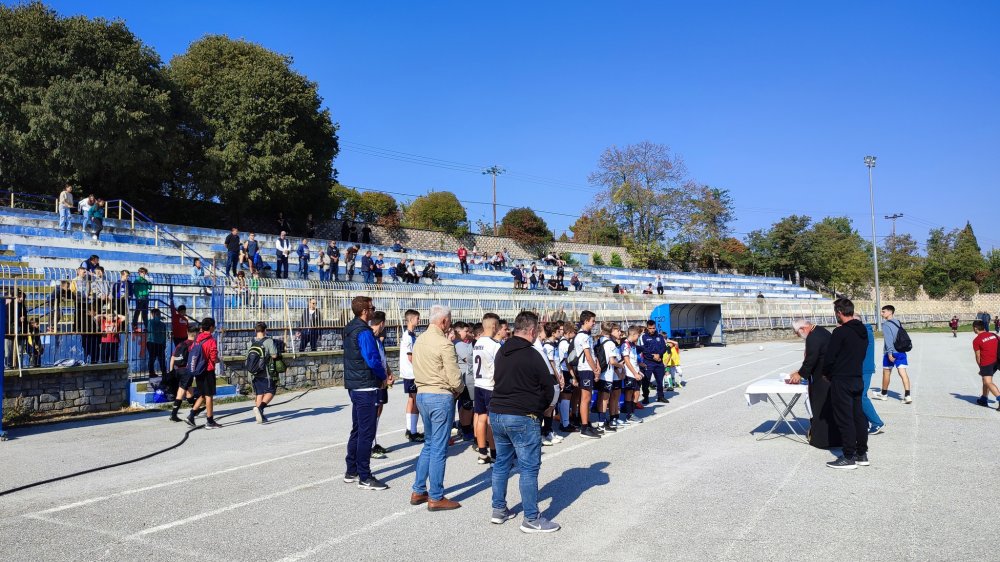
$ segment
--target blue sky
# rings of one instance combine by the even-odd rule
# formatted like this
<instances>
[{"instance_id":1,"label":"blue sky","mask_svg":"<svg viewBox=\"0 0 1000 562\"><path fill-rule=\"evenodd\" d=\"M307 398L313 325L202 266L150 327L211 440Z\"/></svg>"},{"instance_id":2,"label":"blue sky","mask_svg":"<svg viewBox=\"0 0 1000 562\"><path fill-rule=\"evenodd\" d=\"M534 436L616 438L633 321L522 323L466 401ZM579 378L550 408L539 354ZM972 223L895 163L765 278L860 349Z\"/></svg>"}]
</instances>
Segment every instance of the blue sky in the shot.
<instances>
[{"instance_id":1,"label":"blue sky","mask_svg":"<svg viewBox=\"0 0 1000 562\"><path fill-rule=\"evenodd\" d=\"M865 154L875 154L876 213L880 237L890 232L886 214L904 213L896 228L924 242L929 226L961 227L970 220L984 249L1000 247L997 155L1000 151L999 2L505 2L142 2L59 0L50 3L59 13L120 18L167 62L204 34L224 34L253 41L294 58L294 67L319 84L322 97L341 127L342 152L334 163L344 184L407 194L448 189L468 201L490 201L490 181L477 170L496 162L510 171L499 179L498 203L536 208L557 234L566 228L594 196L586 180L605 147L647 140L667 144L684 158L692 179L731 191L736 203L738 236L790 214L848 215L866 238L871 235ZM491 218L489 206L467 203L470 220Z\"/></svg>"}]
</instances>

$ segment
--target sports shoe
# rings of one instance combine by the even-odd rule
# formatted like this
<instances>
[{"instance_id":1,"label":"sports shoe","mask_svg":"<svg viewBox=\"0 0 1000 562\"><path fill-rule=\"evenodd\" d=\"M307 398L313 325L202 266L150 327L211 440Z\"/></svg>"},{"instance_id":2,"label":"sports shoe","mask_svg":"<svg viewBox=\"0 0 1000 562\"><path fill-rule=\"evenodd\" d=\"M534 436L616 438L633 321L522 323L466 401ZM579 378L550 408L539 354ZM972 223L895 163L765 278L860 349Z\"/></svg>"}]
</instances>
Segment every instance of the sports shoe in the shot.
<instances>
[{"instance_id":1,"label":"sports shoe","mask_svg":"<svg viewBox=\"0 0 1000 562\"><path fill-rule=\"evenodd\" d=\"M550 521L540 516L533 521L523 520L520 526L520 531L527 533L550 533L560 530L560 525Z\"/></svg>"},{"instance_id":2,"label":"sports shoe","mask_svg":"<svg viewBox=\"0 0 1000 562\"><path fill-rule=\"evenodd\" d=\"M477 459L477 463L483 465L487 464L491 464L495 461L490 455L486 454L479 454Z\"/></svg>"},{"instance_id":3,"label":"sports shoe","mask_svg":"<svg viewBox=\"0 0 1000 562\"><path fill-rule=\"evenodd\" d=\"M570 433L578 431L578 428L572 425L564 425L559 428L559 430L563 433Z\"/></svg>"},{"instance_id":4,"label":"sports shoe","mask_svg":"<svg viewBox=\"0 0 1000 562\"><path fill-rule=\"evenodd\" d=\"M493 524L502 524L509 520L513 519L517 516L515 514L506 508L502 509L498 509L494 508L492 511L492 515L490 521Z\"/></svg>"},{"instance_id":5,"label":"sports shoe","mask_svg":"<svg viewBox=\"0 0 1000 562\"><path fill-rule=\"evenodd\" d=\"M170 421L175 422L180 422L183 420L180 418L175 414L171 414L171 415L169 418Z\"/></svg>"},{"instance_id":6,"label":"sports shoe","mask_svg":"<svg viewBox=\"0 0 1000 562\"><path fill-rule=\"evenodd\" d=\"M542 437L541 444L543 446L552 446L553 442L550 436L546 435Z\"/></svg>"},{"instance_id":7,"label":"sports shoe","mask_svg":"<svg viewBox=\"0 0 1000 562\"><path fill-rule=\"evenodd\" d=\"M368 490L373 490L378 491L385 490L389 488L389 486L383 483L374 477L370 477L370 478L366 480L362 480L358 482L358 488Z\"/></svg>"},{"instance_id":8,"label":"sports shoe","mask_svg":"<svg viewBox=\"0 0 1000 562\"><path fill-rule=\"evenodd\" d=\"M618 430L609 422L604 425L604 432L607 433L614 433Z\"/></svg>"},{"instance_id":9,"label":"sports shoe","mask_svg":"<svg viewBox=\"0 0 1000 562\"><path fill-rule=\"evenodd\" d=\"M557 434L553 433L549 435L551 440L554 444L558 444L561 443L564 439L563 437Z\"/></svg>"},{"instance_id":10,"label":"sports shoe","mask_svg":"<svg viewBox=\"0 0 1000 562\"><path fill-rule=\"evenodd\" d=\"M857 468L857 465L854 459L848 459L843 456L840 456L835 460L825 463L829 468L845 470L852 470Z\"/></svg>"},{"instance_id":11,"label":"sports shoe","mask_svg":"<svg viewBox=\"0 0 1000 562\"><path fill-rule=\"evenodd\" d=\"M424 438L423 434L419 433L411 433L408 429L405 433L406 439L411 442L423 442Z\"/></svg>"},{"instance_id":12,"label":"sports shoe","mask_svg":"<svg viewBox=\"0 0 1000 562\"><path fill-rule=\"evenodd\" d=\"M353 483L358 481L359 477L357 474L355 474L345 473L343 479L344 483Z\"/></svg>"},{"instance_id":13,"label":"sports shoe","mask_svg":"<svg viewBox=\"0 0 1000 562\"><path fill-rule=\"evenodd\" d=\"M635 408L639 410L644 409L644 403L646 402L636 402L635 404L634 402Z\"/></svg>"},{"instance_id":14,"label":"sports shoe","mask_svg":"<svg viewBox=\"0 0 1000 562\"><path fill-rule=\"evenodd\" d=\"M584 426L580 431L580 436L585 438L594 439L600 439L601 435L591 426Z\"/></svg>"},{"instance_id":15,"label":"sports shoe","mask_svg":"<svg viewBox=\"0 0 1000 562\"><path fill-rule=\"evenodd\" d=\"M262 424L264 422L262 413L259 407L258 406L254 406L253 408L253 412L256 419L256 423L258 424Z\"/></svg>"},{"instance_id":16,"label":"sports shoe","mask_svg":"<svg viewBox=\"0 0 1000 562\"><path fill-rule=\"evenodd\" d=\"M856 454L854 457L854 462L859 466L869 466L870 464L868 457L866 453L862 454Z\"/></svg>"},{"instance_id":17,"label":"sports shoe","mask_svg":"<svg viewBox=\"0 0 1000 562\"><path fill-rule=\"evenodd\" d=\"M205 425L205 429L209 430L214 429L221 428L222 426L213 420L209 420Z\"/></svg>"},{"instance_id":18,"label":"sports shoe","mask_svg":"<svg viewBox=\"0 0 1000 562\"><path fill-rule=\"evenodd\" d=\"M617 425L624 426L628 426L632 424L632 421L628 418L622 418L617 421Z\"/></svg>"},{"instance_id":19,"label":"sports shoe","mask_svg":"<svg viewBox=\"0 0 1000 562\"><path fill-rule=\"evenodd\" d=\"M262 413L260 417L261 421L260 423L265 424L268 422L268 418L264 415Z\"/></svg>"},{"instance_id":20,"label":"sports shoe","mask_svg":"<svg viewBox=\"0 0 1000 562\"><path fill-rule=\"evenodd\" d=\"M650 400L648 396L646 397L644 397L641 402L642 405L648 405L650 402Z\"/></svg>"},{"instance_id":21,"label":"sports shoe","mask_svg":"<svg viewBox=\"0 0 1000 562\"><path fill-rule=\"evenodd\" d=\"M194 416L190 415L186 416L184 420L186 424L190 426L191 427L196 427L196 424L194 420Z\"/></svg>"},{"instance_id":22,"label":"sports shoe","mask_svg":"<svg viewBox=\"0 0 1000 562\"><path fill-rule=\"evenodd\" d=\"M872 398L875 399L884 401L888 400L888 398L887 394L883 394L879 392L876 392L874 397Z\"/></svg>"},{"instance_id":23,"label":"sports shoe","mask_svg":"<svg viewBox=\"0 0 1000 562\"><path fill-rule=\"evenodd\" d=\"M460 432L458 428L456 427L452 427L451 430L450 435L452 438L457 437L459 436Z\"/></svg>"},{"instance_id":24,"label":"sports shoe","mask_svg":"<svg viewBox=\"0 0 1000 562\"><path fill-rule=\"evenodd\" d=\"M593 425L590 426L593 430L599 434L603 434L606 432L606 428L602 425L600 424L595 426Z\"/></svg>"},{"instance_id":25,"label":"sports shoe","mask_svg":"<svg viewBox=\"0 0 1000 562\"><path fill-rule=\"evenodd\" d=\"M372 448L371 457L373 459L385 459L386 457L384 450L381 450L381 447L376 446Z\"/></svg>"},{"instance_id":26,"label":"sports shoe","mask_svg":"<svg viewBox=\"0 0 1000 562\"><path fill-rule=\"evenodd\" d=\"M908 395L906 395L905 397L904 395L903 402L905 404L911 404L913 400L912 401L912 396Z\"/></svg>"},{"instance_id":27,"label":"sports shoe","mask_svg":"<svg viewBox=\"0 0 1000 562\"><path fill-rule=\"evenodd\" d=\"M659 398L656 401L660 403L669 403L669 401L667 398L663 397Z\"/></svg>"},{"instance_id":28,"label":"sports shoe","mask_svg":"<svg viewBox=\"0 0 1000 562\"><path fill-rule=\"evenodd\" d=\"M985 397L981 397L976 400L977 404L981 406L988 407L989 402L987 398Z\"/></svg>"},{"instance_id":29,"label":"sports shoe","mask_svg":"<svg viewBox=\"0 0 1000 562\"><path fill-rule=\"evenodd\" d=\"M869 435L876 435L881 434L885 432L885 424L878 425L872 425L869 430Z\"/></svg>"}]
</instances>

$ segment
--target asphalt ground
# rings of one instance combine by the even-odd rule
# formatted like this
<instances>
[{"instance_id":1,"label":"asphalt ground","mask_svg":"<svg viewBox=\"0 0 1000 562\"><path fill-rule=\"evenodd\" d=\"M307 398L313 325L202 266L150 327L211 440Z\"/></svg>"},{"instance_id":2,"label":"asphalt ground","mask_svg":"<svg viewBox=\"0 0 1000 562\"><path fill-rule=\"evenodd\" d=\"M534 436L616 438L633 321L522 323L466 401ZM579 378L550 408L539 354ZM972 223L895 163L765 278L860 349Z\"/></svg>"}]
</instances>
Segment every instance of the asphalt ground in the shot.
<instances>
[{"instance_id":1,"label":"asphalt ground","mask_svg":"<svg viewBox=\"0 0 1000 562\"><path fill-rule=\"evenodd\" d=\"M747 407L743 392L749 382L794 370L802 356L802 343L790 341L690 350L681 354L687 386L669 402L639 411L645 422L596 441L574 435L544 451L540 480L542 514L564 526L560 532L546 535L523 535L516 476L509 486L508 501L519 517L500 526L490 524L490 472L466 446L452 446L446 472L446 495L463 503L461 510L433 513L407 503L419 446L403 440L403 392L397 384L379 427L379 442L390 449L387 460L372 461L376 476L392 486L385 492L364 491L341 480L350 421L349 401L343 388L278 395L265 426L255 424L248 402L219 408L220 430L207 431L169 422L164 412L14 430L0 449L0 540L4 559L43 560L496 560L552 558L644 560L921 560L994 559L996 548L992 527L1000 514L995 493L999 412L973 404L980 390L968 335L915 334L910 370L915 401L907 406L898 399L899 379L893 379L891 401L875 403L888 431L870 439L870 466L851 471L833 471L823 465L835 455L782 437L758 442L752 432L767 430L777 415L767 403ZM148 458L4 494L8 490L154 454Z\"/></svg>"}]
</instances>

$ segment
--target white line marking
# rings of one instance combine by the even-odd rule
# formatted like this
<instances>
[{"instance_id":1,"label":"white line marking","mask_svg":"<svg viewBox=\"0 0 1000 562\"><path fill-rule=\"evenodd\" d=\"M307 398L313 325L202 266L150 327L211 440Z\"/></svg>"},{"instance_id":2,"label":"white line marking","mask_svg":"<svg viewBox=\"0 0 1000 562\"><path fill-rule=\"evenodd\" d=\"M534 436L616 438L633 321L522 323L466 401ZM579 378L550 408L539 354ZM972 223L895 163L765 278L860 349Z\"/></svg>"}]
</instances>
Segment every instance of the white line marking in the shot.
<instances>
[{"instance_id":1,"label":"white line marking","mask_svg":"<svg viewBox=\"0 0 1000 562\"><path fill-rule=\"evenodd\" d=\"M779 356L791 353L797 350L790 350L777 355L741 364L728 367L709 373L688 378L686 376L683 380L690 381L695 380L730 370L760 362L774 359Z\"/></svg>"}]
</instances>

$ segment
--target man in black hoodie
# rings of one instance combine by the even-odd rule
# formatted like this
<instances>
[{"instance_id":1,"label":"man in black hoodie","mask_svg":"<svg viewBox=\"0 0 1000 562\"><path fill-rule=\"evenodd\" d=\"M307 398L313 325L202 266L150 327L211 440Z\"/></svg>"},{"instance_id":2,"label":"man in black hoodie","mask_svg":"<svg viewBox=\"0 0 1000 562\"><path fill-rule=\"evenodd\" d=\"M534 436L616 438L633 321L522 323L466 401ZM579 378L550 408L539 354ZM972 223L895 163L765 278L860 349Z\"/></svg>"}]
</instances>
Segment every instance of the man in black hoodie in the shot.
<instances>
[{"instance_id":1,"label":"man in black hoodie","mask_svg":"<svg viewBox=\"0 0 1000 562\"><path fill-rule=\"evenodd\" d=\"M540 329L538 316L530 311L522 311L515 319L513 336L500 349L495 360L493 393L489 408L489 419L497 449L497 459L493 466L492 481L492 523L501 524L515 516L507 509L506 496L509 473L516 454L520 474L519 485L524 516L520 529L527 533L547 533L559 530L559 525L540 516L537 503L538 489L537 477L541 463L541 420L554 395L551 375L542 350L533 346Z\"/></svg>"},{"instance_id":2,"label":"man in black hoodie","mask_svg":"<svg viewBox=\"0 0 1000 562\"><path fill-rule=\"evenodd\" d=\"M868 466L868 422L862 408L862 397L866 390L863 383L863 365L869 344L866 328L860 320L854 318L854 304L848 299L842 298L834 301L834 310L839 325L833 332L829 341L822 371L831 384L830 395L834 418L842 437L843 455L827 463L830 468L841 469L854 469L858 466Z\"/></svg>"}]
</instances>

